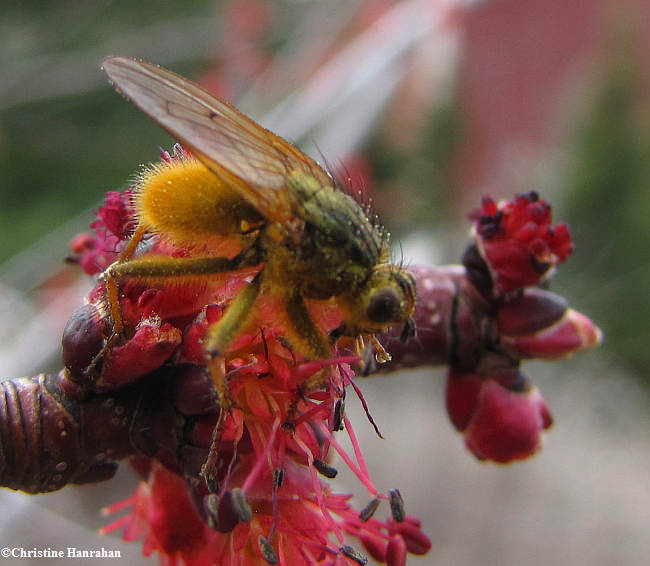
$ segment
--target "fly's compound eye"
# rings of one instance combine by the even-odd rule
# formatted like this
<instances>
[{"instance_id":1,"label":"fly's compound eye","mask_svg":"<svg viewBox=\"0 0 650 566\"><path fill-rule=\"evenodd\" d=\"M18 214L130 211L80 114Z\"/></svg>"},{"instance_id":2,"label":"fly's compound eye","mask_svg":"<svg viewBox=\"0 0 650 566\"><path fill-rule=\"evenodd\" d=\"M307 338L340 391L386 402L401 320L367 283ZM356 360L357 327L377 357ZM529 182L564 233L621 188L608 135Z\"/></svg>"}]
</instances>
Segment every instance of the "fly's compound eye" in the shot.
<instances>
[{"instance_id":1,"label":"fly's compound eye","mask_svg":"<svg viewBox=\"0 0 650 566\"><path fill-rule=\"evenodd\" d=\"M362 311L358 316L365 317L367 326L364 330L368 332L382 332L389 326L395 323L404 322L412 315L415 305L415 283L411 275L406 271L387 264L384 264L376 267L369 280Z\"/></svg>"},{"instance_id":2,"label":"fly's compound eye","mask_svg":"<svg viewBox=\"0 0 650 566\"><path fill-rule=\"evenodd\" d=\"M401 300L393 289L382 289L375 292L371 298L366 313L368 320L374 323L389 323L399 320L402 312L402 307Z\"/></svg>"}]
</instances>

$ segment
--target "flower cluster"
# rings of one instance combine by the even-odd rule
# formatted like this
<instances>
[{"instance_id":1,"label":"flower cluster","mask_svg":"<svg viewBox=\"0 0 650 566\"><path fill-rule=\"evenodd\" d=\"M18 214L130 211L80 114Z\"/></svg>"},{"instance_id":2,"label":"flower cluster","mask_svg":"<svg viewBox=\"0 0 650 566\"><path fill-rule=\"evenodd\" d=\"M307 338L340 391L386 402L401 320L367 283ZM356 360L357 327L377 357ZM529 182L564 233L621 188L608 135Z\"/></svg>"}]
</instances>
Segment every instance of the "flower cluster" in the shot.
<instances>
[{"instance_id":1,"label":"flower cluster","mask_svg":"<svg viewBox=\"0 0 650 566\"><path fill-rule=\"evenodd\" d=\"M71 381L94 391L108 391L133 384L160 370L172 375L175 389L171 396L176 418L184 423L157 434L153 458L139 465L144 482L130 502L132 512L104 530L123 527L125 539L144 538L144 554L158 552L170 564L204 565L213 564L365 564L366 557L347 542L353 536L377 561L397 566L406 562L406 553L425 554L431 545L416 518L405 515L399 492L381 493L372 482L351 424L344 413L345 394L354 377L353 367L361 358L340 352L333 359L305 361L282 340L282 310L272 297L261 297L258 309L264 324L252 322L225 355L225 373L234 407L227 413L216 451L210 450L220 410L202 344L207 328L219 320L230 300L252 275L250 268L221 279L150 285L138 280L121 282L120 308L125 327L124 337L111 337L106 314L105 283L100 282L88 297L88 303L72 316L64 334L64 361ZM94 224L95 236L84 236L84 246L75 246L83 266L92 273L106 268L112 258L104 250L107 241L113 254L128 242L125 229L133 215L129 194L110 193ZM350 504L350 496L333 493L327 481L338 474L330 462L335 451L367 489L372 504L360 513ZM144 243L147 253L173 255L179 251L152 239ZM381 520L372 516L381 500L390 500L390 519ZM353 447L353 454L346 453L333 434L345 429ZM331 309L312 308L316 323L333 316ZM205 461L215 476L204 482ZM165 159L182 159L179 148L173 156L165 155Z\"/></svg>"},{"instance_id":2,"label":"flower cluster","mask_svg":"<svg viewBox=\"0 0 650 566\"><path fill-rule=\"evenodd\" d=\"M105 530L125 526L124 535L129 540L144 537L144 553L159 552L170 561L190 565L229 564L333 564L364 563L365 558L345 542L345 533L356 536L374 557L389 564L405 564L407 550L421 554L429 550L430 543L415 519L404 517L380 521L369 516L362 519L349 502L349 496L332 493L324 479L334 477L338 471L328 463L330 449L337 451L364 484L373 498L386 499L372 484L350 422L342 415L341 403L346 381L353 378L345 359L302 363L297 365L283 344L271 336L261 336L228 361L228 376L236 406L228 416L220 443L216 493L209 493L199 478L200 466L210 445L216 420L215 399L206 394L201 407L200 397L178 394L174 400L184 410L186 442L197 451L198 459L183 455L172 468L182 467L183 477L154 461L147 462L146 480L135 495L132 514ZM345 427L355 447L354 458L345 453L333 435L334 430ZM328 382L323 389L301 392L301 387L316 375L328 375ZM179 361L179 367L186 371L188 366Z\"/></svg>"},{"instance_id":3,"label":"flower cluster","mask_svg":"<svg viewBox=\"0 0 650 566\"><path fill-rule=\"evenodd\" d=\"M527 458L541 448L544 431L552 425L552 418L544 400L532 382L521 370L521 363L530 358L555 359L598 345L602 338L601 332L589 318L571 308L564 298L535 286L550 275L551 268L569 255L572 245L566 227L551 225L551 207L532 193L496 205L490 198L484 199L482 207L470 217L475 221L473 232L474 240L463 255L463 265L435 267L413 265L411 272L416 280L418 301L414 317L418 337L406 345L392 340L390 349L393 360L380 371L429 364L443 364L448 366L446 405L452 424L463 434L466 446L477 458L502 463Z\"/></svg>"},{"instance_id":4,"label":"flower cluster","mask_svg":"<svg viewBox=\"0 0 650 566\"><path fill-rule=\"evenodd\" d=\"M129 280L120 282L120 309L125 328L122 336L113 336L107 312L105 283L100 281L68 323L63 337L65 370L58 376L58 388L82 407L94 405L93 418L111 423L92 447L121 458L129 454L144 480L134 497L108 509L111 513L127 507L132 511L103 530L122 528L126 540L144 539L144 554L159 553L164 564L206 565L211 564L365 564L367 559L358 547L378 562L397 566L405 564L408 553L423 554L432 546L417 518L406 515L398 489L383 493L374 485L343 404L349 387L361 395L353 379L358 357L339 350L332 359L305 361L284 341L282 308L269 296L259 297L259 316L249 323L225 356L224 367L233 404L223 423L216 451L211 450L220 409L202 344L207 329L220 319L232 298L256 274L254 267L220 277L164 283ZM535 287L572 248L566 228L552 226L549 206L531 194L497 206L487 198L475 218L474 239L459 266L409 268L417 284L418 300L414 317L419 335L404 344L396 327L386 336L393 359L384 369L444 362L449 368L446 401L452 423L464 436L467 448L479 458L502 463L528 457L540 448L542 433L553 421L542 397L520 370L521 361L532 357L555 358L596 345L601 337L597 327L558 296ZM74 245L80 262L91 274L103 271L127 244L133 213L129 191L109 194L93 226L96 234L77 237ZM338 475L331 458L335 452L366 488L371 501L361 510L355 510L349 496L333 493L328 481ZM142 241L140 253L173 256L187 253L151 237ZM317 325L336 327L336 311L314 304L309 311ZM344 429L350 438L353 453L347 454L334 435ZM374 516L382 500L388 500L389 517L382 520ZM162 153L165 160L183 159L183 150L177 147L173 155ZM213 476L205 478L206 464Z\"/></svg>"},{"instance_id":5,"label":"flower cluster","mask_svg":"<svg viewBox=\"0 0 650 566\"><path fill-rule=\"evenodd\" d=\"M528 457L541 447L542 432L552 426L552 418L544 400L530 380L520 372L520 361L532 357L554 359L595 345L601 341L600 330L587 318L570 308L564 299L550 292L534 287L550 276L554 267L568 258L573 246L567 227L563 225L552 225L551 206L532 192L498 204L486 196L479 210L472 213L474 242L468 248L463 259L466 277L472 284L472 291L480 293L484 300L482 314L472 316L472 321L483 320L482 328L474 327L475 332L482 334L480 354L471 365L467 365L467 357L450 367L446 395L447 408L453 425L464 434L466 445L478 458L504 463Z\"/></svg>"}]
</instances>

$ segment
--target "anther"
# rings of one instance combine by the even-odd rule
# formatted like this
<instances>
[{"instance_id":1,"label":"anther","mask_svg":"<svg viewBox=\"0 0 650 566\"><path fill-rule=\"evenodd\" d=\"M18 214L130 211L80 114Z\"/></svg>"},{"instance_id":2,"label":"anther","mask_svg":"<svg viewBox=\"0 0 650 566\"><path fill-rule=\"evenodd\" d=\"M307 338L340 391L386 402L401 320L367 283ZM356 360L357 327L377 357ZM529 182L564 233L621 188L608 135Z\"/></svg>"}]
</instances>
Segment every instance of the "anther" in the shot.
<instances>
[{"instance_id":1,"label":"anther","mask_svg":"<svg viewBox=\"0 0 650 566\"><path fill-rule=\"evenodd\" d=\"M269 565L276 565L279 561L278 555L270 542L267 538L262 535L258 536L258 544L263 557Z\"/></svg>"},{"instance_id":2,"label":"anther","mask_svg":"<svg viewBox=\"0 0 650 566\"><path fill-rule=\"evenodd\" d=\"M339 549L342 554L348 558L349 558L361 566L365 566L369 560L365 556L349 545L345 545L339 548Z\"/></svg>"},{"instance_id":3,"label":"anther","mask_svg":"<svg viewBox=\"0 0 650 566\"><path fill-rule=\"evenodd\" d=\"M252 512L250 507L246 499L245 493L239 488L234 488L231 492L233 500L234 506L236 510L240 522L250 522L252 516Z\"/></svg>"},{"instance_id":4,"label":"anther","mask_svg":"<svg viewBox=\"0 0 650 566\"><path fill-rule=\"evenodd\" d=\"M280 468L278 468L274 470L273 475L273 484L274 488L279 489L282 485L284 478L285 474L284 469Z\"/></svg>"},{"instance_id":5,"label":"anther","mask_svg":"<svg viewBox=\"0 0 650 566\"><path fill-rule=\"evenodd\" d=\"M396 522L403 522L405 517L405 512L404 503L400 492L397 488L389 492L389 497L391 513L393 518Z\"/></svg>"},{"instance_id":6,"label":"anther","mask_svg":"<svg viewBox=\"0 0 650 566\"><path fill-rule=\"evenodd\" d=\"M314 459L313 463L315 468L317 469L320 474L327 478L332 479L336 477L338 473L337 469L329 465L322 460L318 459Z\"/></svg>"},{"instance_id":7,"label":"anther","mask_svg":"<svg viewBox=\"0 0 650 566\"><path fill-rule=\"evenodd\" d=\"M334 407L333 426L333 432L342 431L344 428L345 403L343 398L337 400Z\"/></svg>"},{"instance_id":8,"label":"anther","mask_svg":"<svg viewBox=\"0 0 650 566\"><path fill-rule=\"evenodd\" d=\"M374 497L359 513L359 519L363 522L365 522L372 518L380 504L381 500L377 497Z\"/></svg>"}]
</instances>

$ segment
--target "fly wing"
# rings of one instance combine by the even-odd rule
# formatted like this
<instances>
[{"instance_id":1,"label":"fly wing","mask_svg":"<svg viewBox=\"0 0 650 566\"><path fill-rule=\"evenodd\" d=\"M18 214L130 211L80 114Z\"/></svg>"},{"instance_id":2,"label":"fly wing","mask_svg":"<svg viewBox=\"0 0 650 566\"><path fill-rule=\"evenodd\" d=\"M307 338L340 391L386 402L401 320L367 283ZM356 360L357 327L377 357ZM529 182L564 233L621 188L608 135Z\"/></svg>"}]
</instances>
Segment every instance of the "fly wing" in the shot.
<instances>
[{"instance_id":1,"label":"fly wing","mask_svg":"<svg viewBox=\"0 0 650 566\"><path fill-rule=\"evenodd\" d=\"M316 162L290 143L262 127L229 104L218 99L196 84L164 68L145 62L123 57L109 57L103 61L103 69L119 92L189 149L215 174L255 206L261 214L270 220L285 224L291 222L299 207L292 206L290 192L286 190L287 178L294 171L306 173L324 185L333 185L332 178Z\"/></svg>"}]
</instances>

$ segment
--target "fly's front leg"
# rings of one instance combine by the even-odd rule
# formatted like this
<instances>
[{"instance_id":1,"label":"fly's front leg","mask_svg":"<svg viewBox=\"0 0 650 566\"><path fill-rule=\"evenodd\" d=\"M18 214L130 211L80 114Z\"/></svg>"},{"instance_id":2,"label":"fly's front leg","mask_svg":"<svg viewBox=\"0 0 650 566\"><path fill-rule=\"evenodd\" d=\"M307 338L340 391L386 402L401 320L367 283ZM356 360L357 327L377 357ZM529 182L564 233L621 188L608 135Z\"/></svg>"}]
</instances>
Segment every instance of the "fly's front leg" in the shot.
<instances>
[{"instance_id":1,"label":"fly's front leg","mask_svg":"<svg viewBox=\"0 0 650 566\"><path fill-rule=\"evenodd\" d=\"M299 293L295 293L285 298L285 307L289 322L288 337L289 341L295 348L309 359L315 360L320 359L329 359L332 355L332 349L328 339L315 324L306 306L302 297ZM284 426L290 429L295 429L295 421L298 415L298 403L305 393L322 388L329 382L331 375L331 369L327 367L318 371L299 385L296 397L289 408Z\"/></svg>"},{"instance_id":2,"label":"fly's front leg","mask_svg":"<svg viewBox=\"0 0 650 566\"><path fill-rule=\"evenodd\" d=\"M300 352L305 354L308 359L329 359L333 352L328 340L322 332L313 321L301 295L296 293L289 296L285 301L285 307L291 326L289 340Z\"/></svg>"},{"instance_id":3,"label":"fly's front leg","mask_svg":"<svg viewBox=\"0 0 650 566\"><path fill-rule=\"evenodd\" d=\"M213 379L222 407L228 411L235 405L228 389L221 365L222 356L227 348L237 336L248 317L260 292L263 270L261 270L252 281L241 290L229 306L221 319L209 328L204 341L204 345Z\"/></svg>"},{"instance_id":4,"label":"fly's front leg","mask_svg":"<svg viewBox=\"0 0 650 566\"><path fill-rule=\"evenodd\" d=\"M309 359L315 360L322 359L326 360L332 357L332 348L328 339L316 325L310 315L300 294L296 293L286 298L285 307L291 326L289 340L295 347ZM329 369L322 369L304 383L302 389L307 391L321 387L329 378Z\"/></svg>"}]
</instances>

